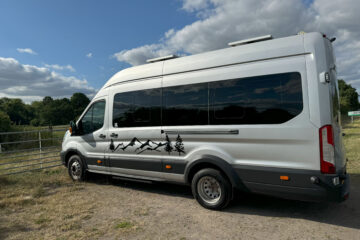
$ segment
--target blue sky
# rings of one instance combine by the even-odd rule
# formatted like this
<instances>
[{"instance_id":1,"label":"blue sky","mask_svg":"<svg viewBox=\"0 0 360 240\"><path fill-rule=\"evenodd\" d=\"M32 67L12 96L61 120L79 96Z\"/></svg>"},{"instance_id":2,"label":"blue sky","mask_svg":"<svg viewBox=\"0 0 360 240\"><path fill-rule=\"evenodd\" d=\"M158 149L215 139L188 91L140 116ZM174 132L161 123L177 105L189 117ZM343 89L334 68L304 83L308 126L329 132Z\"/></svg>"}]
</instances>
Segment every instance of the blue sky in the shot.
<instances>
[{"instance_id":1,"label":"blue sky","mask_svg":"<svg viewBox=\"0 0 360 240\"><path fill-rule=\"evenodd\" d=\"M125 1L55 1L35 0L31 1L25 0L1 0L0 8L0 56L14 58L23 64L29 64L39 66L46 64L57 64L62 66L71 65L77 72L61 71L62 74L75 76L81 79L86 78L91 86L99 89L108 78L120 69L130 65L109 57L115 52L125 49L158 41L168 29L181 27L196 20L194 16L181 10L181 2L161 0L155 1L143 1L139 0ZM16 48L30 48L38 55L19 53ZM91 58L85 57L89 53L93 53Z\"/></svg>"},{"instance_id":2,"label":"blue sky","mask_svg":"<svg viewBox=\"0 0 360 240\"><path fill-rule=\"evenodd\" d=\"M293 35L300 31L320 31L332 36L336 36L335 49L339 71L338 76L360 90L360 29L358 25L360 21L360 2L356 0L194 0L112 0L96 1L92 0L60 1L30 0L0 0L0 97L18 97L27 102L39 100L48 95L55 98L68 97L74 92L84 92L91 97L115 72L132 65L143 64L147 58L176 53L184 54L193 54L225 47L228 42L269 34L278 37Z\"/></svg>"}]
</instances>

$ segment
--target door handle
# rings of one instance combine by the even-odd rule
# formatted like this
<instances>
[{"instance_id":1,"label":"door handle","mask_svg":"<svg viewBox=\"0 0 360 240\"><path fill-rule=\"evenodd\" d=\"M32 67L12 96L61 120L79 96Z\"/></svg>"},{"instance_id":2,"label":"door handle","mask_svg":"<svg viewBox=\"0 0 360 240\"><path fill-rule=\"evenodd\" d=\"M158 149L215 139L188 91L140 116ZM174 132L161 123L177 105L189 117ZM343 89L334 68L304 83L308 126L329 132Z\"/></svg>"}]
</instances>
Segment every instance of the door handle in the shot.
<instances>
[{"instance_id":1,"label":"door handle","mask_svg":"<svg viewBox=\"0 0 360 240\"><path fill-rule=\"evenodd\" d=\"M102 134L100 134L99 137L103 139L106 138L106 135Z\"/></svg>"},{"instance_id":2,"label":"door handle","mask_svg":"<svg viewBox=\"0 0 360 240\"><path fill-rule=\"evenodd\" d=\"M109 136L112 137L117 138L118 136L118 134L114 133L113 133Z\"/></svg>"}]
</instances>

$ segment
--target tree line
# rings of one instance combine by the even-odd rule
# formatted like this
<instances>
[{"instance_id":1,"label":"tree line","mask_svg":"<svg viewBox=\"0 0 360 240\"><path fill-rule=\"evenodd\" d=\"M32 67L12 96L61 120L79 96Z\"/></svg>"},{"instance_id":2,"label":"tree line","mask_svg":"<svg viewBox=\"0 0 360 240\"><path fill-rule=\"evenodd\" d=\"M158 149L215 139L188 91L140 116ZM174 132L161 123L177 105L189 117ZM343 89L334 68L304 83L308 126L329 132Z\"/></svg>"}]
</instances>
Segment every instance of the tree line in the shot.
<instances>
[{"instance_id":1,"label":"tree line","mask_svg":"<svg viewBox=\"0 0 360 240\"><path fill-rule=\"evenodd\" d=\"M350 85L352 84L347 84L344 80L340 79L338 82L339 86L340 104L341 113L346 116L348 112L351 111L360 110L359 95L356 91L357 90Z\"/></svg>"},{"instance_id":2,"label":"tree line","mask_svg":"<svg viewBox=\"0 0 360 240\"><path fill-rule=\"evenodd\" d=\"M70 98L54 99L49 96L44 97L42 101L35 101L30 104L26 104L20 99L0 98L0 132L9 131L12 125L21 125L44 126L62 125L67 124L72 120L79 117L90 101L86 95L82 93L74 93Z\"/></svg>"}]
</instances>

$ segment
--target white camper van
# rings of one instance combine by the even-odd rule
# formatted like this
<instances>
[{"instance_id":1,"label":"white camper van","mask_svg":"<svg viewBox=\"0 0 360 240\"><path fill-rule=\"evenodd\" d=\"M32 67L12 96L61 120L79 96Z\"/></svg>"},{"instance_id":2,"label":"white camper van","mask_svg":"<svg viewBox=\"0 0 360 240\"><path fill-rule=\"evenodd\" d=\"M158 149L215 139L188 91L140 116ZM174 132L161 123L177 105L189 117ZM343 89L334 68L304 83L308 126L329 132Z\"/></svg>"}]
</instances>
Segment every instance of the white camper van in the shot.
<instances>
[{"instance_id":1,"label":"white camper van","mask_svg":"<svg viewBox=\"0 0 360 240\"><path fill-rule=\"evenodd\" d=\"M267 36L231 43L229 48L183 57L170 56L149 60L147 64L126 69L115 74L100 90L78 120L65 135L62 146L62 160L73 180L82 180L87 172L99 173L133 179L170 182L191 185L193 195L202 206L212 209L223 209L232 198L235 190L293 199L315 201L343 201L349 196L349 177L346 172L346 167L340 122L339 103L335 60L331 40L321 33L309 33L277 39Z\"/></svg>"}]
</instances>

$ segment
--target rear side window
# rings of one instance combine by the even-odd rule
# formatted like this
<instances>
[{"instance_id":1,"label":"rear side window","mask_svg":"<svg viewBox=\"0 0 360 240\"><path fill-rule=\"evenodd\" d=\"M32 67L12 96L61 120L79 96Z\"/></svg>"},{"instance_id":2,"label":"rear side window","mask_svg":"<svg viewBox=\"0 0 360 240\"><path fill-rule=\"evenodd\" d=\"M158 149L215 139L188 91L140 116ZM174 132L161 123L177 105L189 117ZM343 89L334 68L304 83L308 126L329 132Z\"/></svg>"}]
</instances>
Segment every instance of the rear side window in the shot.
<instances>
[{"instance_id":1,"label":"rear side window","mask_svg":"<svg viewBox=\"0 0 360 240\"><path fill-rule=\"evenodd\" d=\"M277 74L253 77L220 81L209 83L209 100L210 104L209 109L210 124L274 124L283 123L291 119L300 113L303 108L302 96L301 77L300 73L285 73L283 74Z\"/></svg>"},{"instance_id":2,"label":"rear side window","mask_svg":"<svg viewBox=\"0 0 360 240\"><path fill-rule=\"evenodd\" d=\"M113 127L130 127L153 126L161 126L161 89L148 89L146 90L137 91L131 92L119 93L114 96L113 115Z\"/></svg>"},{"instance_id":3,"label":"rear side window","mask_svg":"<svg viewBox=\"0 0 360 240\"><path fill-rule=\"evenodd\" d=\"M208 83L201 83L199 84L183 85L181 86L167 87L163 89L163 125L169 126L186 125L201 125L208 124Z\"/></svg>"}]
</instances>

